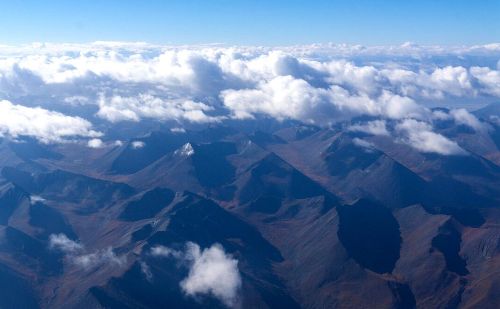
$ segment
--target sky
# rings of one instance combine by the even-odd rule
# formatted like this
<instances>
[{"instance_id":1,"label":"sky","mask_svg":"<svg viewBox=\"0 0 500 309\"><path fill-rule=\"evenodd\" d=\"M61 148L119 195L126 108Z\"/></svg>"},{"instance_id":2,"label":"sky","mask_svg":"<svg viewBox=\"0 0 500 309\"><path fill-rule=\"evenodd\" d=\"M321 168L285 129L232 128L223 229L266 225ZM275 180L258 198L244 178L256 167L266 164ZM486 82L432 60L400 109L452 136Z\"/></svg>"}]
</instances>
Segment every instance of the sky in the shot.
<instances>
[{"instance_id":1,"label":"sky","mask_svg":"<svg viewBox=\"0 0 500 309\"><path fill-rule=\"evenodd\" d=\"M96 41L138 41L172 45L218 43L236 45L260 45L273 46L330 42L369 45L393 45L411 41L418 44L467 45L500 42L500 0L418 0L398 1L394 0L322 1L264 1L260 0L244 1L215 0L211 1L161 1L99 0L75 1L0 1L0 44L14 45L35 42L69 42L80 43Z\"/></svg>"}]
</instances>

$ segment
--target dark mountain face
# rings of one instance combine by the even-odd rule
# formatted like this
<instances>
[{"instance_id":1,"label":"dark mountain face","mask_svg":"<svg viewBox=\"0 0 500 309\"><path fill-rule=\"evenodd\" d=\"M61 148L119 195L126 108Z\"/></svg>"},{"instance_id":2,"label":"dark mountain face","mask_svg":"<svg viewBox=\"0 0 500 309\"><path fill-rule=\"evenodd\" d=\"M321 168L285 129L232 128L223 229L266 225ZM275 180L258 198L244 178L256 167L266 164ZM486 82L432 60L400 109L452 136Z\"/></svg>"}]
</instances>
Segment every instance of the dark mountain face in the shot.
<instances>
[{"instance_id":1,"label":"dark mountain face","mask_svg":"<svg viewBox=\"0 0 500 309\"><path fill-rule=\"evenodd\" d=\"M0 224L7 225L10 218L18 206L24 202L29 202L29 195L25 191L18 187L14 185L8 185L4 190L0 197Z\"/></svg>"},{"instance_id":2,"label":"dark mountain face","mask_svg":"<svg viewBox=\"0 0 500 309\"><path fill-rule=\"evenodd\" d=\"M15 228L10 227L6 227L4 231L4 240L0 247L0 251L11 256L15 259L17 263L23 266L22 272L30 271L34 271L43 277L48 277L59 276L63 270L62 256L60 253L50 250L47 241L36 239L25 233Z\"/></svg>"},{"instance_id":3,"label":"dark mountain face","mask_svg":"<svg viewBox=\"0 0 500 309\"><path fill-rule=\"evenodd\" d=\"M257 131L250 135L250 137L251 141L257 144L262 147L264 147L271 144L285 144L286 142L282 139L277 136L271 134L266 132L261 131Z\"/></svg>"},{"instance_id":4,"label":"dark mountain face","mask_svg":"<svg viewBox=\"0 0 500 309\"><path fill-rule=\"evenodd\" d=\"M469 273L466 267L466 261L459 255L461 239L461 235L452 224L448 223L440 228L440 232L437 236L433 238L432 243L433 248L439 250L443 255L445 259L447 268L450 271L462 276L466 275Z\"/></svg>"},{"instance_id":5,"label":"dark mountain face","mask_svg":"<svg viewBox=\"0 0 500 309\"><path fill-rule=\"evenodd\" d=\"M351 172L356 169L364 170L377 161L384 153L374 149L360 149L360 147L355 145L352 139L345 136L341 136L333 141L324 154L326 163L328 167L328 171L335 176L346 176Z\"/></svg>"},{"instance_id":6,"label":"dark mountain face","mask_svg":"<svg viewBox=\"0 0 500 309\"><path fill-rule=\"evenodd\" d=\"M249 180L242 186L239 197L240 202L244 203L256 197L261 196L274 197L283 199L289 197L295 199L300 199L327 194L327 192L319 185L298 171L280 158L273 154L271 154L252 167L249 172Z\"/></svg>"},{"instance_id":7,"label":"dark mountain face","mask_svg":"<svg viewBox=\"0 0 500 309\"><path fill-rule=\"evenodd\" d=\"M183 134L165 133L159 132L152 132L149 136L141 138L135 139L120 148L120 153L114 160L111 165L110 170L111 172L121 174L129 174L134 173L144 168L166 154L174 150L184 144L186 140L186 136Z\"/></svg>"},{"instance_id":8,"label":"dark mountain face","mask_svg":"<svg viewBox=\"0 0 500 309\"><path fill-rule=\"evenodd\" d=\"M4 265L0 264L0 281L2 285L2 296L0 299L0 306L3 308L39 308L38 302L34 296L34 292L31 287L29 282L19 274L15 273L10 269Z\"/></svg>"},{"instance_id":9,"label":"dark mountain face","mask_svg":"<svg viewBox=\"0 0 500 309\"><path fill-rule=\"evenodd\" d=\"M397 139L348 130L349 123L323 128L291 122L255 121L244 124L212 125L204 129L184 132L158 131L134 138L120 146L84 150L85 160L73 144L47 145L28 139L0 142L0 281L4 287L0 295L0 308L403 308L450 308L499 307L500 279L495 271L500 267L500 210L499 143L495 143L497 129L481 132L463 128L448 120L437 123L435 130L455 139L468 155L447 155L423 153ZM375 120L360 118L355 122Z\"/></svg>"},{"instance_id":10,"label":"dark mountain face","mask_svg":"<svg viewBox=\"0 0 500 309\"><path fill-rule=\"evenodd\" d=\"M212 187L219 187L229 182L234 178L235 168L227 160L227 156L236 153L236 148L234 144L225 142L218 142L214 143L194 145L193 149L194 153L192 159L197 179L198 179L203 186Z\"/></svg>"},{"instance_id":11,"label":"dark mountain face","mask_svg":"<svg viewBox=\"0 0 500 309\"><path fill-rule=\"evenodd\" d=\"M57 160L62 159L62 155L50 149L50 146L44 145L33 139L23 139L16 142L9 143L9 146L14 152L17 155L21 158L28 161L38 159L48 159Z\"/></svg>"},{"instance_id":12,"label":"dark mountain face","mask_svg":"<svg viewBox=\"0 0 500 309\"><path fill-rule=\"evenodd\" d=\"M400 256L401 240L398 223L389 210L381 206L366 200L361 200L354 204L349 206L342 206L337 208L340 220L338 232L338 237L348 252L360 265L377 273L391 273L396 263Z\"/></svg>"},{"instance_id":13,"label":"dark mountain face","mask_svg":"<svg viewBox=\"0 0 500 309\"><path fill-rule=\"evenodd\" d=\"M171 203L175 196L174 192L168 189L164 188L156 188L143 194L141 198L130 202L125 205L123 211L120 216L120 218L129 221L139 220L143 219L152 218L160 211L169 204Z\"/></svg>"},{"instance_id":14,"label":"dark mountain face","mask_svg":"<svg viewBox=\"0 0 500 309\"><path fill-rule=\"evenodd\" d=\"M40 202L36 202L29 206L29 224L34 227L39 228L41 231L37 234L38 238L47 240L50 235L63 233L64 234L71 239L77 239L77 236L70 225L65 218L59 211Z\"/></svg>"},{"instance_id":15,"label":"dark mountain face","mask_svg":"<svg viewBox=\"0 0 500 309\"><path fill-rule=\"evenodd\" d=\"M94 211L99 208L104 207L116 201L129 197L134 193L134 189L125 184L115 183L60 170L56 170L48 173L33 174L7 167L2 170L2 176L23 189L31 195L40 195L47 199L71 203L80 204L79 211Z\"/></svg>"},{"instance_id":16,"label":"dark mountain face","mask_svg":"<svg viewBox=\"0 0 500 309\"><path fill-rule=\"evenodd\" d=\"M341 135L333 141L323 154L324 160L329 172L335 179L337 186L341 187L341 190L349 192L355 198L369 197L379 201L389 207L403 207L424 202L424 198L427 187L426 181L412 171L384 153L374 148L363 148L358 145L356 145L353 138L345 135Z\"/></svg>"}]
</instances>

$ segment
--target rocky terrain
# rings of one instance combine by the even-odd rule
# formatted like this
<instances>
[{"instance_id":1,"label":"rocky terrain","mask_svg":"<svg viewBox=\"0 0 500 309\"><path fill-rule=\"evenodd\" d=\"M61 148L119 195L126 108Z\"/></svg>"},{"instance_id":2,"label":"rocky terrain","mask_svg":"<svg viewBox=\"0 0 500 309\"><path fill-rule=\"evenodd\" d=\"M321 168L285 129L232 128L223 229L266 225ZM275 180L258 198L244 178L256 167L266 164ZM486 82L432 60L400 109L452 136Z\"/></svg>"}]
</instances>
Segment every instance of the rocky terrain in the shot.
<instances>
[{"instance_id":1,"label":"rocky terrain","mask_svg":"<svg viewBox=\"0 0 500 309\"><path fill-rule=\"evenodd\" d=\"M436 126L438 132L458 143L464 153L448 155L421 152L396 139L358 129L361 124L378 120L361 118L338 123L328 128L312 126L293 121L262 123L247 127L228 123L211 125L197 130L177 131L161 128L121 143L92 148L72 143L46 144L30 138L2 139L0 144L0 280L3 290L0 308L195 308L202 307L273 308L499 308L500 302L500 126L487 117L498 114L498 109L488 107L474 113L490 126L488 131L477 131L444 120Z\"/></svg>"}]
</instances>

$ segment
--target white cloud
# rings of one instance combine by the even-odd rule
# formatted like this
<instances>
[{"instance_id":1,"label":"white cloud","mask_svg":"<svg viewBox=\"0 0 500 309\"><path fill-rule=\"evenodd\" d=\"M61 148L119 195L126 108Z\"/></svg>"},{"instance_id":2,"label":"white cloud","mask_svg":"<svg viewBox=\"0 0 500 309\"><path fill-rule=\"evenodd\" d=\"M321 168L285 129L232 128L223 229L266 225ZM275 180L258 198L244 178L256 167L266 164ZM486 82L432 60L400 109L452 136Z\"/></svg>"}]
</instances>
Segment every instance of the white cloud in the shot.
<instances>
[{"instance_id":1,"label":"white cloud","mask_svg":"<svg viewBox=\"0 0 500 309\"><path fill-rule=\"evenodd\" d=\"M148 118L162 120L178 120L176 121L186 120L192 122L209 122L218 121L217 117L211 117L205 113L212 110L214 108L203 103L197 102L190 100L167 100L148 94L138 94L137 96L131 97L113 96L110 98L101 97L99 101L99 110L97 113L98 116L111 122L128 121L138 121L144 118Z\"/></svg>"},{"instance_id":2,"label":"white cloud","mask_svg":"<svg viewBox=\"0 0 500 309\"><path fill-rule=\"evenodd\" d=\"M187 277L180 282L180 285L185 294L194 297L201 295L211 295L216 298L229 307L233 307L237 305L239 300L239 292L241 288L241 277L238 268L238 261L226 253L221 245L215 244L210 247L203 250L196 243L188 242L184 252L177 251L163 246L157 246L151 249L151 254L158 257L173 257L180 259L189 263L189 272Z\"/></svg>"},{"instance_id":3,"label":"white cloud","mask_svg":"<svg viewBox=\"0 0 500 309\"><path fill-rule=\"evenodd\" d=\"M131 144L132 149L138 149L142 148L146 145L145 142L141 141L133 141Z\"/></svg>"},{"instance_id":4,"label":"white cloud","mask_svg":"<svg viewBox=\"0 0 500 309\"><path fill-rule=\"evenodd\" d=\"M354 138L353 141L354 144L359 147L364 148L369 151L371 151L376 148L375 147L374 144L370 142L363 139L358 138Z\"/></svg>"},{"instance_id":5,"label":"white cloud","mask_svg":"<svg viewBox=\"0 0 500 309\"><path fill-rule=\"evenodd\" d=\"M443 97L447 94L459 97L462 96L475 94L472 87L470 75L466 68L459 66L457 67L447 66L443 68L436 68L427 78L423 77L426 75L421 75L420 80L420 86L422 86L426 95L437 98Z\"/></svg>"},{"instance_id":6,"label":"white cloud","mask_svg":"<svg viewBox=\"0 0 500 309\"><path fill-rule=\"evenodd\" d=\"M71 240L64 234L51 234L49 237L49 247L52 249L57 249L65 253L70 262L79 267L88 270L102 265L111 266L123 266L126 262L126 256L117 256L111 247L89 253L85 253L85 248L81 243Z\"/></svg>"},{"instance_id":7,"label":"white cloud","mask_svg":"<svg viewBox=\"0 0 500 309\"><path fill-rule=\"evenodd\" d=\"M470 113L466 110L462 108L463 109L455 109L450 111L450 114L453 118L456 123L459 124L467 126L479 132L487 129L486 125L479 121L474 115Z\"/></svg>"},{"instance_id":8,"label":"white cloud","mask_svg":"<svg viewBox=\"0 0 500 309\"><path fill-rule=\"evenodd\" d=\"M80 96L72 96L64 98L64 102L74 106L83 105L89 104L89 98L84 96Z\"/></svg>"},{"instance_id":9,"label":"white cloud","mask_svg":"<svg viewBox=\"0 0 500 309\"><path fill-rule=\"evenodd\" d=\"M106 264L108 266L123 266L126 262L126 256L117 256L111 247L106 248L92 253L82 255L74 256L71 261L76 265L85 269L86 270L102 265Z\"/></svg>"},{"instance_id":10,"label":"white cloud","mask_svg":"<svg viewBox=\"0 0 500 309\"><path fill-rule=\"evenodd\" d=\"M151 282L153 279L153 275L149 266L146 262L142 261L139 262L139 263L141 271L144 275L146 279L147 280Z\"/></svg>"},{"instance_id":11,"label":"white cloud","mask_svg":"<svg viewBox=\"0 0 500 309\"><path fill-rule=\"evenodd\" d=\"M439 120L443 121L450 120L453 118L450 114L442 110L433 110L432 113L431 118L434 120Z\"/></svg>"},{"instance_id":12,"label":"white cloud","mask_svg":"<svg viewBox=\"0 0 500 309\"><path fill-rule=\"evenodd\" d=\"M157 257L168 257L181 258L183 254L182 253L182 252L163 246L159 245L161 246L156 246L152 248L151 249L151 255Z\"/></svg>"},{"instance_id":13,"label":"white cloud","mask_svg":"<svg viewBox=\"0 0 500 309\"><path fill-rule=\"evenodd\" d=\"M30 202L33 206L35 204L44 202L45 200L44 198L38 195L31 195L30 198Z\"/></svg>"},{"instance_id":14,"label":"white cloud","mask_svg":"<svg viewBox=\"0 0 500 309\"><path fill-rule=\"evenodd\" d=\"M369 121L365 123L361 124L356 124L349 126L348 130L353 131L368 133L374 135L378 135L389 136L390 134L387 129L386 124L386 122L382 120L375 120L373 121Z\"/></svg>"},{"instance_id":15,"label":"white cloud","mask_svg":"<svg viewBox=\"0 0 500 309\"><path fill-rule=\"evenodd\" d=\"M255 114L265 114L281 120L288 118L295 119L301 119L307 122L316 121L315 112L323 108L328 108L329 102L329 90L323 89L315 88L304 80L300 79L296 79L291 76L278 76L269 81L260 85L257 89L227 90L222 93L221 97L226 107L233 112L235 118L243 119L246 118L253 118Z\"/></svg>"},{"instance_id":16,"label":"white cloud","mask_svg":"<svg viewBox=\"0 0 500 309\"><path fill-rule=\"evenodd\" d=\"M87 144L89 148L100 148L104 146L103 140L95 138L90 140L89 140Z\"/></svg>"},{"instance_id":17,"label":"white cloud","mask_svg":"<svg viewBox=\"0 0 500 309\"><path fill-rule=\"evenodd\" d=\"M233 117L240 119L251 118L258 114L265 114L281 120L286 119L294 119L317 124L329 124L341 119L355 115L371 115L397 119L407 117L423 118L428 111L410 98L397 95L389 91L383 90L379 95L372 97L365 93L353 95L345 89L334 85L327 89L314 87L306 81L301 79L295 79L290 76L280 76L260 85L257 89L229 90L222 92L221 97L226 107L233 112Z\"/></svg>"},{"instance_id":18,"label":"white cloud","mask_svg":"<svg viewBox=\"0 0 500 309\"><path fill-rule=\"evenodd\" d=\"M195 296L199 294L211 294L219 299L226 305L230 307L234 306L237 302L238 292L241 286L241 279L238 268L238 261L227 255L221 245L216 244L211 247L201 251L199 245L192 243L188 243L187 255L192 259L192 265L188 277L181 282L181 287L187 295Z\"/></svg>"},{"instance_id":19,"label":"white cloud","mask_svg":"<svg viewBox=\"0 0 500 309\"><path fill-rule=\"evenodd\" d=\"M498 66L497 70L493 70L489 68L485 67L474 67L470 68L471 73L478 81L480 85L485 89L481 90L492 96L500 97L500 66Z\"/></svg>"},{"instance_id":20,"label":"white cloud","mask_svg":"<svg viewBox=\"0 0 500 309\"><path fill-rule=\"evenodd\" d=\"M411 119L405 119L396 125L396 129L402 136L402 141L407 144L422 152L429 153L435 153L443 155L463 155L467 154L457 143L440 134L433 132L431 126L427 123Z\"/></svg>"},{"instance_id":21,"label":"white cloud","mask_svg":"<svg viewBox=\"0 0 500 309\"><path fill-rule=\"evenodd\" d=\"M83 245L70 239L64 234L51 234L49 237L49 247L52 248L58 249L64 252L64 253L71 254L78 252L84 249Z\"/></svg>"},{"instance_id":22,"label":"white cloud","mask_svg":"<svg viewBox=\"0 0 500 309\"><path fill-rule=\"evenodd\" d=\"M489 120L497 126L500 126L500 117L496 115L490 115L489 118Z\"/></svg>"},{"instance_id":23,"label":"white cloud","mask_svg":"<svg viewBox=\"0 0 500 309\"><path fill-rule=\"evenodd\" d=\"M92 124L86 120L79 117L71 117L60 113L47 110L40 107L32 108L20 105L16 105L3 99L0 103L0 137L6 137L17 138L21 136L33 137L45 143L61 142L70 138L81 137L85 138L102 136L102 134L96 131L92 130Z\"/></svg>"},{"instance_id":24,"label":"white cloud","mask_svg":"<svg viewBox=\"0 0 500 309\"><path fill-rule=\"evenodd\" d=\"M184 133L187 131L183 128L179 127L173 127L175 128L171 128L170 131L173 133Z\"/></svg>"}]
</instances>

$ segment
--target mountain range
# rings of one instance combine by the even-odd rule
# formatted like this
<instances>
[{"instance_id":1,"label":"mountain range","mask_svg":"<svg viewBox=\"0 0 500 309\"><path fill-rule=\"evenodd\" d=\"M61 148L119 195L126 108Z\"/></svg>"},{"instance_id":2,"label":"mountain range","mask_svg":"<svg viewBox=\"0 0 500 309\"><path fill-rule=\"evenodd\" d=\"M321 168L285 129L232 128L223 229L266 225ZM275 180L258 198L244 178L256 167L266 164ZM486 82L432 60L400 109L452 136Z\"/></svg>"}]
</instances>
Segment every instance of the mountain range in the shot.
<instances>
[{"instance_id":1,"label":"mountain range","mask_svg":"<svg viewBox=\"0 0 500 309\"><path fill-rule=\"evenodd\" d=\"M31 138L1 139L0 144L0 279L3 289L0 308L421 308L500 308L500 124L492 120L500 116L498 105L494 104L473 113L489 126L487 130L472 130L466 126L445 120L436 123L435 131L455 142L462 149L450 155L420 151L401 138L360 130L361 124L382 121L375 117L354 118L324 128L299 122L256 119L246 126L223 122L192 130L173 130L161 128L119 143L92 148L76 143L47 144ZM396 122L384 120L389 128L399 126Z\"/></svg>"}]
</instances>

